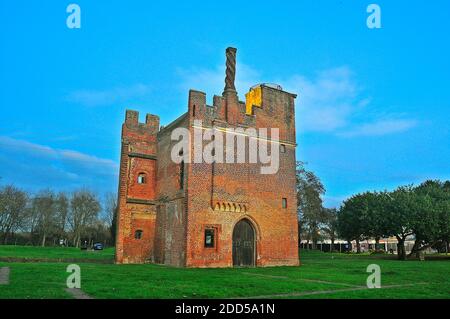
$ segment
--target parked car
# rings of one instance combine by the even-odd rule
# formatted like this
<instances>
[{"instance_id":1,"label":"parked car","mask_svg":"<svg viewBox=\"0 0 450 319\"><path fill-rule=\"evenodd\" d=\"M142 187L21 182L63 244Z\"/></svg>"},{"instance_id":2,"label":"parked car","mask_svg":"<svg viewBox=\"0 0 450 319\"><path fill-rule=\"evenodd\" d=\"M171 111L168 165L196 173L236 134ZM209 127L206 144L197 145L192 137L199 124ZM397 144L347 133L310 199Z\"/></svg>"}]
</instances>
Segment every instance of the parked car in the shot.
<instances>
[{"instance_id":1,"label":"parked car","mask_svg":"<svg viewBox=\"0 0 450 319\"><path fill-rule=\"evenodd\" d=\"M96 250L103 250L103 244L101 243L96 243L93 245L93 249Z\"/></svg>"}]
</instances>

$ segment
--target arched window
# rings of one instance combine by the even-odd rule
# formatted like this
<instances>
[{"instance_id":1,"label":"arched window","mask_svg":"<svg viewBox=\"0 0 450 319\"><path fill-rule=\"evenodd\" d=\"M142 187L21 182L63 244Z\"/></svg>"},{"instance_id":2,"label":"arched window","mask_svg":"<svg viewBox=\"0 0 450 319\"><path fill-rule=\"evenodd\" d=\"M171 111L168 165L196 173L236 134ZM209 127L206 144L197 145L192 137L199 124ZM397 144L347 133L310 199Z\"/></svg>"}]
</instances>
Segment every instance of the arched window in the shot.
<instances>
[{"instance_id":1,"label":"arched window","mask_svg":"<svg viewBox=\"0 0 450 319\"><path fill-rule=\"evenodd\" d=\"M142 238L143 232L142 230L136 230L135 233L135 239L139 239L138 240Z\"/></svg>"},{"instance_id":2,"label":"arched window","mask_svg":"<svg viewBox=\"0 0 450 319\"><path fill-rule=\"evenodd\" d=\"M287 208L287 198L282 198L282 208Z\"/></svg>"},{"instance_id":3,"label":"arched window","mask_svg":"<svg viewBox=\"0 0 450 319\"><path fill-rule=\"evenodd\" d=\"M146 182L146 174L144 173L140 173L138 174L138 178L137 180L138 184L145 184Z\"/></svg>"}]
</instances>

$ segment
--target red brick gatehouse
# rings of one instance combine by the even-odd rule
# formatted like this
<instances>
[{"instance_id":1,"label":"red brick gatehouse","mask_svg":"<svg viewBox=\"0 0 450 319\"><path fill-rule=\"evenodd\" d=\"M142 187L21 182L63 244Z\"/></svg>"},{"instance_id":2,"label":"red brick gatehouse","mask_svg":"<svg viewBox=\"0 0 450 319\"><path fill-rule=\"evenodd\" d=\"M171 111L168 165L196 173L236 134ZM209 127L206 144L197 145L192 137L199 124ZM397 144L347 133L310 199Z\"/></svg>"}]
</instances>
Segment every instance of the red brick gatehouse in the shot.
<instances>
[{"instance_id":1,"label":"red brick gatehouse","mask_svg":"<svg viewBox=\"0 0 450 319\"><path fill-rule=\"evenodd\" d=\"M296 141L294 107L295 94L283 91L280 86L265 84L256 85L247 93L245 102L240 101L234 85L236 48L228 48L226 52L227 62L225 89L222 95L213 97L213 106L207 105L205 92L189 90L188 111L165 127L160 126L158 115L147 114L145 123L140 123L138 112L128 110L122 128L122 141L120 165L116 252L116 263L138 263L151 262L176 266L193 267L269 266L284 265L299 265L295 175L296 162L295 155ZM279 147L279 168L276 174L260 174L261 163L175 163L171 158L171 151L175 142L170 137L174 129L184 127L194 134L195 120L201 120L203 126L220 130L231 128L279 128L279 140L270 142L272 147ZM254 137L246 136L247 141Z\"/></svg>"}]
</instances>

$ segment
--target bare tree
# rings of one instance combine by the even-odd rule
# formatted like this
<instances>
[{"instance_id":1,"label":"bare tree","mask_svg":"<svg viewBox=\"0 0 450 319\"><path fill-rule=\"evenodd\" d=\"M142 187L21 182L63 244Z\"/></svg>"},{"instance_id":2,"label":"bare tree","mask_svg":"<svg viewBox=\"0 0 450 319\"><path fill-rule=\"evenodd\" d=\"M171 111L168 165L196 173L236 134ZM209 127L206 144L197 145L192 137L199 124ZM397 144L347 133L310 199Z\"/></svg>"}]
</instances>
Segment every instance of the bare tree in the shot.
<instances>
[{"instance_id":1,"label":"bare tree","mask_svg":"<svg viewBox=\"0 0 450 319\"><path fill-rule=\"evenodd\" d=\"M56 200L55 195L52 191L48 190L44 190L40 192L33 198L32 203L33 210L38 217L37 230L39 234L41 245L44 247L48 238L56 233L57 227Z\"/></svg>"},{"instance_id":2,"label":"bare tree","mask_svg":"<svg viewBox=\"0 0 450 319\"><path fill-rule=\"evenodd\" d=\"M93 224L97 219L98 214L100 211L100 206L99 202L96 197L93 193L86 190L82 190L74 193L70 201L70 209L68 221L70 226L73 233L73 242L76 247L80 247L81 240L82 236L86 233L87 227Z\"/></svg>"},{"instance_id":3,"label":"bare tree","mask_svg":"<svg viewBox=\"0 0 450 319\"><path fill-rule=\"evenodd\" d=\"M89 246L92 246L95 242L99 242L103 243L106 247L106 244L110 242L111 238L110 229L108 225L107 225L105 221L96 219L92 224L91 224L86 227L85 233L85 237L88 241L89 242Z\"/></svg>"},{"instance_id":4,"label":"bare tree","mask_svg":"<svg viewBox=\"0 0 450 319\"><path fill-rule=\"evenodd\" d=\"M40 213L35 201L31 198L27 212L26 231L30 232L29 233L29 238L30 242L34 245L34 239L37 234L38 225L40 216Z\"/></svg>"},{"instance_id":5,"label":"bare tree","mask_svg":"<svg viewBox=\"0 0 450 319\"><path fill-rule=\"evenodd\" d=\"M56 220L57 231L57 235L62 239L66 234L66 228L68 221L69 206L69 202L68 198L66 194L62 192L60 192L57 196L55 200Z\"/></svg>"},{"instance_id":6,"label":"bare tree","mask_svg":"<svg viewBox=\"0 0 450 319\"><path fill-rule=\"evenodd\" d=\"M105 198L104 208L105 210L105 221L110 227L113 223L115 213L116 215L117 203L117 195L113 193L109 192L110 193L106 193Z\"/></svg>"},{"instance_id":7,"label":"bare tree","mask_svg":"<svg viewBox=\"0 0 450 319\"><path fill-rule=\"evenodd\" d=\"M105 222L107 223L110 233L112 239L113 241L115 237L115 233L117 212L118 207L117 206L117 195L113 193L107 193L105 196L104 211L105 209Z\"/></svg>"},{"instance_id":8,"label":"bare tree","mask_svg":"<svg viewBox=\"0 0 450 319\"><path fill-rule=\"evenodd\" d=\"M9 185L0 189L0 235L3 236L3 240L4 244L8 244L8 238L24 225L27 217L26 209L28 196L25 192L13 186Z\"/></svg>"}]
</instances>

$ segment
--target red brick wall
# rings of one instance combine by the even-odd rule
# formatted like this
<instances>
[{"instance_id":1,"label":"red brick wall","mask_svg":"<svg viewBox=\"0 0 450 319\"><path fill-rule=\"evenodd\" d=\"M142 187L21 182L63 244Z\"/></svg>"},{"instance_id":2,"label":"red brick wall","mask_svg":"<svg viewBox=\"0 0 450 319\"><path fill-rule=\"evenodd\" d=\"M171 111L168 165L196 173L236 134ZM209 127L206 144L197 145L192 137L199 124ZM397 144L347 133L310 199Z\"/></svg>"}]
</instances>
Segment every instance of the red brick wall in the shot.
<instances>
[{"instance_id":1,"label":"red brick wall","mask_svg":"<svg viewBox=\"0 0 450 319\"><path fill-rule=\"evenodd\" d=\"M245 115L245 105L230 91L222 97L214 96L214 106L207 106L205 93L192 90L189 93L188 112L158 133L159 122L155 116L148 116L146 124L138 124L136 112L127 112L122 134L122 149L119 185L119 211L116 259L118 263L153 261L164 264L193 267L232 267L232 234L235 225L244 217L250 221L256 232L256 266L298 265L298 245L295 178L295 138L294 95L268 87L262 86L262 108L254 108L254 115ZM185 164L184 188L180 189L180 165L171 160L170 153L175 142L171 141L170 134L176 127L188 127L193 137L193 124L195 119L201 119L204 126L269 128L276 127L280 129L280 138L286 145L286 153L280 153L280 168L276 174L266 175L260 173L260 164L205 164ZM214 248L204 248L204 234L206 228L216 228L216 244ZM137 185L137 175L141 172L147 173L147 185ZM136 229L143 230L144 237L137 241L133 235ZM287 198L287 208L282 208L282 198Z\"/></svg>"},{"instance_id":2,"label":"red brick wall","mask_svg":"<svg viewBox=\"0 0 450 319\"><path fill-rule=\"evenodd\" d=\"M188 170L188 212L186 265L192 267L232 267L232 235L235 224L243 218L250 220L256 231L257 266L284 265L298 265L298 239L295 184L295 146L286 146L286 153L280 153L280 169L276 175L260 175L259 164L190 164ZM246 124L253 127L279 127L281 138L295 145L295 131L291 132L294 126L293 104L294 96L288 93L263 87L263 107L257 111L257 115L251 116L245 115L244 104L238 102L236 97L231 95L228 99L215 97L214 100L217 104L212 113L207 106L205 112L196 113L196 119L202 119L204 126L233 126L237 124ZM204 228L217 225L217 246L213 249L204 247ZM189 109L192 110L193 105L205 105L204 93L191 91L190 96ZM240 205L242 211L223 211L214 209L217 203L228 205ZM287 208L282 209L282 198L287 198ZM192 112L189 112L189 123L193 124ZM227 105L226 112L221 112L223 105ZM220 122L213 119L219 117Z\"/></svg>"},{"instance_id":3,"label":"red brick wall","mask_svg":"<svg viewBox=\"0 0 450 319\"><path fill-rule=\"evenodd\" d=\"M185 266L186 238L186 208L185 204L186 196L186 186L180 188L180 169L181 165L172 161L171 156L171 152L173 145L177 142L171 140L171 134L173 130L179 127L187 127L187 117L183 115L171 125L161 130L158 136L158 149L159 147L158 162L157 187L160 200L158 203L158 211L156 221L155 252L155 261L158 263L177 266ZM186 173L184 177L183 185L186 185Z\"/></svg>"},{"instance_id":4,"label":"red brick wall","mask_svg":"<svg viewBox=\"0 0 450 319\"><path fill-rule=\"evenodd\" d=\"M119 196L118 201L119 213L117 222L116 255L116 263L140 263L153 260L153 251L156 217L156 166L157 144L157 135L159 128L159 117L148 114L145 123L139 123L139 112L127 111L125 122L122 127L122 143L119 182ZM146 184L138 184L137 177L139 173L146 173ZM136 239L134 233L138 230L142 230L142 239Z\"/></svg>"},{"instance_id":5,"label":"red brick wall","mask_svg":"<svg viewBox=\"0 0 450 319\"><path fill-rule=\"evenodd\" d=\"M156 160L152 160L143 158L134 157L130 159L129 183L129 187L128 191L129 197L136 198L134 199L152 200L156 199ZM145 178L145 183L141 184L137 183L139 174L144 174Z\"/></svg>"}]
</instances>

